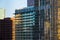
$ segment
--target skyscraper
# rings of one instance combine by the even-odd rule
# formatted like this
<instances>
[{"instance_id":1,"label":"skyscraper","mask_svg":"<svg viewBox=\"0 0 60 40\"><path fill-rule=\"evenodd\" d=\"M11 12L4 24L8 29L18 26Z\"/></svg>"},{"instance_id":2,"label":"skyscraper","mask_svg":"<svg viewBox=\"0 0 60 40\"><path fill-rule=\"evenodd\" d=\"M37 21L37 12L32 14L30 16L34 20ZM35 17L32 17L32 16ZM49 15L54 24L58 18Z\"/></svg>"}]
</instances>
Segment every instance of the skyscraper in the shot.
<instances>
[{"instance_id":1,"label":"skyscraper","mask_svg":"<svg viewBox=\"0 0 60 40\"><path fill-rule=\"evenodd\" d=\"M18 20L21 20L21 22L18 22L19 25L15 27L18 28L16 29L16 37L17 39L16 40L19 40L20 38L24 40L26 39L26 40L31 40L32 39L32 40L57 40L57 13L58 13L57 0L32 0L33 1L29 0L27 2L28 3L28 7L20 10L17 10L15 11L15 15L20 14L21 16L19 16L16 18L21 17L21 19L18 19ZM29 22L28 19L30 20L33 20L34 19L34 21L33 24L32 24L33 26L30 25L29 23L32 23L31 21ZM31 26L32 29L31 29L32 30L31 33L30 32L28 28L30 28L30 26ZM23 27L21 28L22 31L20 31L20 27ZM28 33L25 32L29 32L29 36L27 36L28 35ZM32 16L32 18L30 19L30 16ZM22 35L20 35L20 33L22 33ZM33 15L36 15L33 17ZM23 30L23 28L26 30ZM30 15L30 13L32 14ZM30 34L32 34L32 35L30 35ZM29 36L31 36L31 37L29 37ZM27 28L28 25L28 28ZM19 37L18 34L19 34ZM33 13L34 12L34 14ZM20 25L20 24L22 24ZM17 29L19 29L17 30ZM23 34L25 34L23 35ZM31 3L30 2L31 2ZM30 7L31 7L31 8ZM33 15L32 15L33 14ZM28 17L29 17L29 18ZM28 24L27 23L28 23ZM33 24L34 24L34 25ZM25 27L25 28L24 28ZM28 30L27 29L28 29ZM26 31L27 30L27 31ZM24 31L24 32L23 31ZM22 37L22 38L21 37ZM27 37L28 37L28 38ZM30 39L29 39L30 38Z\"/></svg>"},{"instance_id":2,"label":"skyscraper","mask_svg":"<svg viewBox=\"0 0 60 40\"><path fill-rule=\"evenodd\" d=\"M16 21L14 22L18 22L16 24L16 40L33 40L33 34L34 30L33 29L35 25L35 15L36 13L34 11L34 7L28 7L20 10L16 10L15 14L16 16L15 17ZM37 33L37 35L38 35L38 34Z\"/></svg>"},{"instance_id":3,"label":"skyscraper","mask_svg":"<svg viewBox=\"0 0 60 40\"><path fill-rule=\"evenodd\" d=\"M28 3L28 7L29 5L31 6L30 4L34 4L33 6L35 7L38 11L35 12L38 14L36 15L37 16L37 20L39 21L37 23L40 25L38 26L39 27L39 31L40 33L39 33L39 38L40 40L57 40L57 13L59 12L57 11L58 7L57 7L57 0L34 0L34 3L29 0L28 0L27 4ZM32 3L29 3L29 1Z\"/></svg>"},{"instance_id":4,"label":"skyscraper","mask_svg":"<svg viewBox=\"0 0 60 40\"><path fill-rule=\"evenodd\" d=\"M34 0L27 0L27 6L34 6Z\"/></svg>"}]
</instances>

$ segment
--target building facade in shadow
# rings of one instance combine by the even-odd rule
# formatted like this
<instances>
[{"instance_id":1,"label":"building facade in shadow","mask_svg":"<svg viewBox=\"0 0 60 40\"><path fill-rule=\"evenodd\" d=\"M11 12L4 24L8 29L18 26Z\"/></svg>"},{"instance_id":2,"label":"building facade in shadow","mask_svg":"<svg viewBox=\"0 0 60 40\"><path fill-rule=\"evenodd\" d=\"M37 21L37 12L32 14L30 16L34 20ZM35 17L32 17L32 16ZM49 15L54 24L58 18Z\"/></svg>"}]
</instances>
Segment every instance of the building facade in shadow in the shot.
<instances>
[{"instance_id":1,"label":"building facade in shadow","mask_svg":"<svg viewBox=\"0 0 60 40\"><path fill-rule=\"evenodd\" d=\"M5 19L0 19L0 40L12 40L12 20L9 18L3 18Z\"/></svg>"}]
</instances>

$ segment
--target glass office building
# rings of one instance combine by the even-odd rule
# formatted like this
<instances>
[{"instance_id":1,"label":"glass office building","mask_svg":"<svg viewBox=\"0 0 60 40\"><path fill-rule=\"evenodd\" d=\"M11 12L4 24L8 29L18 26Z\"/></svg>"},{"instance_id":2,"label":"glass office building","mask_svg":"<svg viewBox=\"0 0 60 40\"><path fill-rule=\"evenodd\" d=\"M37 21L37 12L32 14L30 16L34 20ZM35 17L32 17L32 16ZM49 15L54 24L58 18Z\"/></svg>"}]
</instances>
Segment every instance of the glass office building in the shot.
<instances>
[{"instance_id":1,"label":"glass office building","mask_svg":"<svg viewBox=\"0 0 60 40\"><path fill-rule=\"evenodd\" d=\"M34 30L33 29L35 25L35 13L36 15L34 7L28 7L20 10L16 10L15 13L16 17L15 15L16 23L16 40L33 40L33 32ZM16 21L19 20L18 22ZM17 16L18 15L20 16Z\"/></svg>"},{"instance_id":2,"label":"glass office building","mask_svg":"<svg viewBox=\"0 0 60 40\"><path fill-rule=\"evenodd\" d=\"M34 6L34 0L27 0L27 6Z\"/></svg>"},{"instance_id":3,"label":"glass office building","mask_svg":"<svg viewBox=\"0 0 60 40\"><path fill-rule=\"evenodd\" d=\"M34 0L34 2L32 2L29 0L28 0L27 4L29 4L26 6L30 6L30 4L35 4L33 6L39 11L34 11L37 13L36 18L37 16L36 20L37 18L37 22L39 25L38 24L39 29L39 33L38 31L39 35L39 38L36 40L57 40L57 18L58 14L57 16L58 13L57 0ZM29 3L30 2L32 3ZM36 25L36 24L35 23L35 25ZM36 28L37 28L37 27L36 26Z\"/></svg>"},{"instance_id":4,"label":"glass office building","mask_svg":"<svg viewBox=\"0 0 60 40\"><path fill-rule=\"evenodd\" d=\"M28 3L28 7L26 8L20 9L22 10L17 10L15 11L15 15L20 15L17 17L18 16L14 16L19 19L15 19L19 21L17 23L16 26L16 40L57 40L58 39L57 36L57 15L58 11L57 6L57 0L31 0L34 2L32 2L29 0L26 2ZM30 2L31 2L31 3L30 4Z\"/></svg>"}]
</instances>

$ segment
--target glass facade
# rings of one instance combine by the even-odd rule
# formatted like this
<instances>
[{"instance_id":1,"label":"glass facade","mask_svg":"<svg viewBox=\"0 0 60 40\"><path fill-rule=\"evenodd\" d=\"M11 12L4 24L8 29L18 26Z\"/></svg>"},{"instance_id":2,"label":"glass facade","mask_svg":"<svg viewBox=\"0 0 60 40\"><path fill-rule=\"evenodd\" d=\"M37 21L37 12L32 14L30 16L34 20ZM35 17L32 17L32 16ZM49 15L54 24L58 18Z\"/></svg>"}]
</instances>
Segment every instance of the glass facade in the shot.
<instances>
[{"instance_id":1,"label":"glass facade","mask_svg":"<svg viewBox=\"0 0 60 40\"><path fill-rule=\"evenodd\" d=\"M27 0L27 6L33 6L34 4L34 0Z\"/></svg>"},{"instance_id":2,"label":"glass facade","mask_svg":"<svg viewBox=\"0 0 60 40\"><path fill-rule=\"evenodd\" d=\"M21 16L18 17L21 17L21 19L18 20L23 20L21 22L18 22L19 23L19 25L16 26L16 27L18 30L16 30L16 40L57 40L57 13L59 12L57 11L57 0L34 0L34 2L31 2L31 0L28 0L28 7L20 10L17 10L15 11L15 15L20 14ZM33 3L32 6L30 4ZM20 29L22 29L20 30ZM34 5L33 4L34 4ZM30 6L30 7L29 6ZM20 24L21 24L21 25ZM20 26L19 26L20 25ZM18 27L18 28L17 27ZM21 28L20 27L21 27Z\"/></svg>"},{"instance_id":3,"label":"glass facade","mask_svg":"<svg viewBox=\"0 0 60 40\"><path fill-rule=\"evenodd\" d=\"M41 7L40 9L43 8L41 7L42 5L45 8L41 10L39 10L39 14L40 14L39 19L41 21L39 23L41 25L39 26L40 30L39 30L41 33L39 33L40 35L39 35L40 37L39 38L40 40L57 40L57 13L58 11L57 11L57 0L48 0L48 1L47 0L41 0L39 1L39 7ZM48 23L48 24L47 24ZM42 29L43 29L43 30ZM41 31L42 31L42 32Z\"/></svg>"},{"instance_id":4,"label":"glass facade","mask_svg":"<svg viewBox=\"0 0 60 40\"><path fill-rule=\"evenodd\" d=\"M17 17L18 16L15 16L17 21L19 18L19 20L23 20L20 22L18 21L16 25L16 40L33 40L33 28L35 25L35 16L36 12L35 14L34 10L30 10L35 7L28 7L30 8L22 9L21 8L20 12L17 12L16 15L22 15ZM18 11L19 11L19 10L18 9ZM21 18L22 19L20 19L20 18ZM17 19L17 18L18 18L18 19Z\"/></svg>"}]
</instances>

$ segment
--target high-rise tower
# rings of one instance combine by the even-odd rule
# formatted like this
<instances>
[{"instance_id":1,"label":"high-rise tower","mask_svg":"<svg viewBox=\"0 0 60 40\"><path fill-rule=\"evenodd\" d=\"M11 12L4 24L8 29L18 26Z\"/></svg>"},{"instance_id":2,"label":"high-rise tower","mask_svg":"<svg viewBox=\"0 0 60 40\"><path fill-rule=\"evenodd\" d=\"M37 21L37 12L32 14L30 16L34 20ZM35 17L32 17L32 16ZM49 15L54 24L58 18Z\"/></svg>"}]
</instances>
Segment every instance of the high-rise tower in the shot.
<instances>
[{"instance_id":1,"label":"high-rise tower","mask_svg":"<svg viewBox=\"0 0 60 40\"><path fill-rule=\"evenodd\" d=\"M28 7L20 10L17 10L15 11L15 15L20 15L16 17L18 21L17 25L16 25L16 40L19 40L20 38L24 40L31 40L32 39L32 40L57 40L57 13L58 13L58 10L57 10L57 0L27 0L28 5L27 5ZM30 30L30 26L32 29ZM34 19L34 21L32 21ZM28 35L28 34L30 34ZM30 13L31 13L31 14ZM34 13L34 14L33 13ZM34 16L33 16L34 15ZM29 21L28 20L29 20ZM33 23L32 23L33 22ZM31 24L30 23L31 23ZM33 24L34 24L34 25ZM33 26L32 25L33 25ZM21 29L21 30L20 30ZM32 31L31 30L32 30ZM22 35L21 35L22 34ZM18 36L19 35L19 36ZM28 37L28 38L27 38ZM29 39L30 38L30 39Z\"/></svg>"},{"instance_id":2,"label":"high-rise tower","mask_svg":"<svg viewBox=\"0 0 60 40\"><path fill-rule=\"evenodd\" d=\"M32 2L29 0L28 0L27 4L28 2L28 6L29 6L33 5L37 10L36 13L37 13L36 18L38 21L36 22L40 25L38 25L40 34L39 32L39 39L41 40L45 40L43 39L48 40L57 40L57 12L58 14L57 8L58 10L57 4L57 0L33 0L33 2ZM30 4L31 4L32 5L30 5ZM36 24L36 26L37 26L37 25Z\"/></svg>"}]
</instances>

